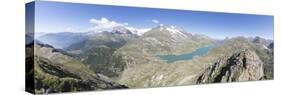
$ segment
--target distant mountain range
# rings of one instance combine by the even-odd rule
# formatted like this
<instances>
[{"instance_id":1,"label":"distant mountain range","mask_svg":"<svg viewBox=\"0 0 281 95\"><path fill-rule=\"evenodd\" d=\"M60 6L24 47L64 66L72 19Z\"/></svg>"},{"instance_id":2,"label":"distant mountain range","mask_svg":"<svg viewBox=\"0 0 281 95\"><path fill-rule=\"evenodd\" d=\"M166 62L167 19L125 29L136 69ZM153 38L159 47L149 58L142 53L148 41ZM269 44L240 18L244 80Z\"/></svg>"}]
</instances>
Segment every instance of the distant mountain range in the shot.
<instances>
[{"instance_id":1,"label":"distant mountain range","mask_svg":"<svg viewBox=\"0 0 281 95\"><path fill-rule=\"evenodd\" d=\"M40 36L35 39L44 43L49 44L57 48L58 48L62 49L67 47L72 44L83 40L86 39L86 35L85 35L82 33L77 33L65 32L62 32L58 33L51 33L43 35Z\"/></svg>"},{"instance_id":2,"label":"distant mountain range","mask_svg":"<svg viewBox=\"0 0 281 95\"><path fill-rule=\"evenodd\" d=\"M43 81L46 74L56 78L62 82L65 80L73 82L75 80L73 88L70 90L92 90L118 88L128 88L153 87L183 85L200 83L228 82L243 81L258 80L273 79L273 54L274 44L273 40L270 40L259 37L248 38L244 37L239 37L229 38L222 40L216 40L205 35L201 34L191 34L182 29L175 26L161 25L156 27L142 31L133 28L123 27L116 27L106 31L95 31L80 33L63 32L61 33L48 33L34 38L38 44L34 44L36 52L35 57L37 66L42 70L38 70L39 74L45 69L46 69L42 76L37 76L38 81L44 82L44 86L40 86L39 88L49 88L53 91L62 91L62 89L54 87L50 84ZM193 56L192 59L175 61L169 64L158 56L169 55L173 56L190 53L198 49L210 45L214 45L214 48L210 49L205 55L197 56ZM62 79L55 73L61 73L66 76L70 77L70 79ZM75 88L80 85L93 86L91 89L81 88ZM91 82L86 82L83 80L93 80L98 79ZM55 71L47 67L57 68ZM103 84L106 86L93 85L96 84ZM27 40L28 43L33 41ZM77 80L82 82L77 83ZM52 71L52 73L47 71Z\"/></svg>"}]
</instances>

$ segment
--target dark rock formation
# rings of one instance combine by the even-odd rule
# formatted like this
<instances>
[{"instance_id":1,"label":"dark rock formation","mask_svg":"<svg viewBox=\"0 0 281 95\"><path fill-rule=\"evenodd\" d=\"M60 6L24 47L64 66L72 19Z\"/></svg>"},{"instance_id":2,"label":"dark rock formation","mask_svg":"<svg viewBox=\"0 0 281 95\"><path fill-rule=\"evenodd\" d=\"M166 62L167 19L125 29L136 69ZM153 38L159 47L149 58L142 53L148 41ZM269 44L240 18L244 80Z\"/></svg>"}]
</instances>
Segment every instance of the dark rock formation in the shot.
<instances>
[{"instance_id":1,"label":"dark rock formation","mask_svg":"<svg viewBox=\"0 0 281 95\"><path fill-rule=\"evenodd\" d=\"M222 58L211 66L198 78L197 82L198 84L205 83L227 82L245 81L258 80L262 79L264 75L263 68L263 63L260 59L258 55L253 51L249 50L244 50L244 51L237 53L236 53L229 57L224 57Z\"/></svg>"},{"instance_id":2,"label":"dark rock formation","mask_svg":"<svg viewBox=\"0 0 281 95\"><path fill-rule=\"evenodd\" d=\"M269 44L268 47L269 49L273 49L274 47L274 43L273 42Z\"/></svg>"}]
</instances>

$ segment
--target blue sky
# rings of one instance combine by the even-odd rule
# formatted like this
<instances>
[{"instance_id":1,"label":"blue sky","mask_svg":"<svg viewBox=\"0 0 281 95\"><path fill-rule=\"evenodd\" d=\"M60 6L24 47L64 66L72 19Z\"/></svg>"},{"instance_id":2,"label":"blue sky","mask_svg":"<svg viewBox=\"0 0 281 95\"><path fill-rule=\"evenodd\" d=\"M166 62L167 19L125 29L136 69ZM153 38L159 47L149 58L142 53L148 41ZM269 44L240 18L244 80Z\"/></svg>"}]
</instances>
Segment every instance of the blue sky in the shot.
<instances>
[{"instance_id":1,"label":"blue sky","mask_svg":"<svg viewBox=\"0 0 281 95\"><path fill-rule=\"evenodd\" d=\"M206 12L178 10L147 8L128 7L112 6L86 4L64 3L51 2L41 1L37 1L36 3L35 16L36 14L35 22L36 26L35 31L38 32L56 33L57 32L65 32L69 31L74 32L86 32L99 25L98 23L102 23L102 17L104 22L112 23L114 21L113 25L126 25L131 27L140 28L152 28L157 26L160 24L168 25L172 25L183 28L185 31L198 34L204 34L213 38L217 38L221 39L227 37L243 36L250 37L258 36L269 39L273 39L273 16L261 15L237 14L224 13Z\"/></svg>"}]
</instances>

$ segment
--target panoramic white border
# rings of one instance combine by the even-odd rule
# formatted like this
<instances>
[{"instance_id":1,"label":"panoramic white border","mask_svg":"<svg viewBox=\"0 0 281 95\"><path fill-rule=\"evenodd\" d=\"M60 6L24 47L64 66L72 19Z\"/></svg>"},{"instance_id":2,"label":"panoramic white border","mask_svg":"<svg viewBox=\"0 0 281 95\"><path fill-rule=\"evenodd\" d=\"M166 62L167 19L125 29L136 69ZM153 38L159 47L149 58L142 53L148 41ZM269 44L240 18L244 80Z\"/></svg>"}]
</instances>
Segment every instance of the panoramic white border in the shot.
<instances>
[{"instance_id":1,"label":"panoramic white border","mask_svg":"<svg viewBox=\"0 0 281 95\"><path fill-rule=\"evenodd\" d=\"M170 87L154 88L140 89L118 90L106 91L96 91L73 93L65 93L59 95L245 95L279 95L281 91L281 57L281 51L280 53L281 45L281 11L280 0L51 0L54 1L61 1L68 2L85 3L128 6L151 7L158 8L179 9L223 12L238 13L257 14L261 14L274 15L275 26L274 53L275 58L274 61L275 72L275 76L273 81L244 82L237 83L223 83L219 84L199 85L184 86ZM32 0L23 1L25 0L5 0L1 1L1 5L0 11L4 13L1 15L1 35L0 40L1 46L0 48L1 52L0 56L1 60L0 73L1 76L0 81L1 82L0 91L1 95L28 95L28 93L24 91L24 79L25 75L24 68L25 52L24 45L25 47L24 36L25 23L24 12L24 3Z\"/></svg>"}]
</instances>

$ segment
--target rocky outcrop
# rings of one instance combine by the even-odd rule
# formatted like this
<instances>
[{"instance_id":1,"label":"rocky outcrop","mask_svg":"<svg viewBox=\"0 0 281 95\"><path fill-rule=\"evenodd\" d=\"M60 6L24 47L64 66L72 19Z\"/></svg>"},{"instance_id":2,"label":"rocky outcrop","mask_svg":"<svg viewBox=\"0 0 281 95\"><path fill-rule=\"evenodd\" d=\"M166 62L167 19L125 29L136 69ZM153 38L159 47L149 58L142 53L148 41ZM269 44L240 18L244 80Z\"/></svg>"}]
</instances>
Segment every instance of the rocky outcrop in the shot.
<instances>
[{"instance_id":1,"label":"rocky outcrop","mask_svg":"<svg viewBox=\"0 0 281 95\"><path fill-rule=\"evenodd\" d=\"M258 55L253 51L247 49L238 53L236 53L229 57L224 57L212 65L208 68L206 70L198 79L197 82L198 84L205 83L227 82L246 81L258 80L262 79L264 75L263 68L263 63L260 59Z\"/></svg>"},{"instance_id":2,"label":"rocky outcrop","mask_svg":"<svg viewBox=\"0 0 281 95\"><path fill-rule=\"evenodd\" d=\"M273 42L269 44L268 47L269 49L273 49L274 47L274 43Z\"/></svg>"},{"instance_id":3,"label":"rocky outcrop","mask_svg":"<svg viewBox=\"0 0 281 95\"><path fill-rule=\"evenodd\" d=\"M127 88L127 87L114 82L109 79L107 79L98 75L97 74L81 70L81 72L73 72L72 68L70 68L67 66L60 64L55 64L50 61L50 60L40 57L35 57L35 93L55 93L60 92L81 91L97 90L112 89L116 89ZM85 67L84 70L86 69Z\"/></svg>"},{"instance_id":4,"label":"rocky outcrop","mask_svg":"<svg viewBox=\"0 0 281 95\"><path fill-rule=\"evenodd\" d=\"M27 83L35 84L27 87L28 90L36 94L50 93L67 92L83 91L96 90L115 89L128 88L127 86L123 85L120 84L110 79L103 75L97 73L91 70L85 65L78 60L75 59L70 56L66 55L50 46L44 45L37 43L31 45L27 45L27 50L32 50L34 47L35 54L33 55L27 56L26 61L27 66L28 70L26 71L27 73L27 77L31 79L26 81L28 82Z\"/></svg>"}]
</instances>

